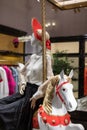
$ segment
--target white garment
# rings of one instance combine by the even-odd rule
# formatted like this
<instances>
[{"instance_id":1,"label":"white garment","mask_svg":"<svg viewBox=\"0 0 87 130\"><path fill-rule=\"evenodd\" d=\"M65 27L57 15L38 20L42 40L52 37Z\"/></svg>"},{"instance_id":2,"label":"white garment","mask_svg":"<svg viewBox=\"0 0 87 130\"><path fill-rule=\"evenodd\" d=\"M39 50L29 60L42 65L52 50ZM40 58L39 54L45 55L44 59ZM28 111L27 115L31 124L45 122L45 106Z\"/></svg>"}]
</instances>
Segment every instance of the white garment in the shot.
<instances>
[{"instance_id":1,"label":"white garment","mask_svg":"<svg viewBox=\"0 0 87 130\"><path fill-rule=\"evenodd\" d=\"M33 54L30 59L30 62L26 69L26 74L28 82L32 83L33 84L41 85L43 80L42 69L42 56L39 56L35 54Z\"/></svg>"},{"instance_id":2,"label":"white garment","mask_svg":"<svg viewBox=\"0 0 87 130\"><path fill-rule=\"evenodd\" d=\"M9 95L9 90L7 77L6 73L4 69L5 68L0 67L0 76L2 80L0 83L0 98L1 98L5 97Z\"/></svg>"},{"instance_id":3,"label":"white garment","mask_svg":"<svg viewBox=\"0 0 87 130\"><path fill-rule=\"evenodd\" d=\"M43 81L43 66L42 55L33 54L30 58L30 62L28 66L26 68L26 74L28 82L32 83L33 84L41 85ZM51 63L51 56L47 54L46 56L47 62L47 79L52 76L53 76L52 68Z\"/></svg>"}]
</instances>

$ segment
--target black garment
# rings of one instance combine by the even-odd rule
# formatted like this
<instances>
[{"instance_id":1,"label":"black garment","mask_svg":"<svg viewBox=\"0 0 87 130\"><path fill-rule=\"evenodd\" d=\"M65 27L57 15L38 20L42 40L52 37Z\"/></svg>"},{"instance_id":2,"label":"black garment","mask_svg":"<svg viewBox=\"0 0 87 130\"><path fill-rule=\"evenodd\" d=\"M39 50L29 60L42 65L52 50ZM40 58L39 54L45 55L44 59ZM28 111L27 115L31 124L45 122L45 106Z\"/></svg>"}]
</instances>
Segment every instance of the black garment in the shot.
<instances>
[{"instance_id":1,"label":"black garment","mask_svg":"<svg viewBox=\"0 0 87 130\"><path fill-rule=\"evenodd\" d=\"M2 99L0 99L0 130L32 130L32 118L34 111L38 109L40 103L41 104L43 100L44 99L41 99L37 100L35 109L33 109L35 110L31 109L31 102L29 100L36 91L37 91L38 87L37 85L33 84L27 83L24 95L20 95L20 93L17 93L10 96L6 97Z\"/></svg>"}]
</instances>

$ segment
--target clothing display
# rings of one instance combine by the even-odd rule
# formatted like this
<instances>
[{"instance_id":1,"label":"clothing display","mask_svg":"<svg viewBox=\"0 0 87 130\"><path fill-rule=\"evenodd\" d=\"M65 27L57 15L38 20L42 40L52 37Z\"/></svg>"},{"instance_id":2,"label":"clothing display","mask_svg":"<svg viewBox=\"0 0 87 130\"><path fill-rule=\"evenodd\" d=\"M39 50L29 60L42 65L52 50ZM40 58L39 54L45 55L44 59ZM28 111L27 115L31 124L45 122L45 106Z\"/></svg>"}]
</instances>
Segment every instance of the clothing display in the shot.
<instances>
[{"instance_id":1,"label":"clothing display","mask_svg":"<svg viewBox=\"0 0 87 130\"><path fill-rule=\"evenodd\" d=\"M9 95L12 95L14 93L14 89L16 85L15 80L14 79L10 68L6 66L3 66L4 70L5 69L8 81L9 93Z\"/></svg>"},{"instance_id":2,"label":"clothing display","mask_svg":"<svg viewBox=\"0 0 87 130\"><path fill-rule=\"evenodd\" d=\"M3 67L0 67L0 98L2 98L9 95L8 81L7 78L6 73Z\"/></svg>"},{"instance_id":3,"label":"clothing display","mask_svg":"<svg viewBox=\"0 0 87 130\"><path fill-rule=\"evenodd\" d=\"M41 38L40 39L40 40L36 37L35 36L33 32L31 39L31 44L32 46L36 44L37 45L36 47L40 49L40 53L32 54L29 60L25 65L21 63L19 63L18 68L17 66L19 81L19 85L21 88L20 92L18 92L16 93L1 99L0 100L0 130L32 130L32 120L33 114L38 108L40 104L42 104L44 94L36 100L36 105L34 109L32 108L31 107L31 99L35 93L37 93L36 95L40 94L38 93L37 92L39 86L40 88L43 82L43 69L42 52L42 42ZM53 74L51 60L50 49L49 51L47 47L46 53L47 71L47 79L49 79ZM34 26L38 25L38 21L34 18L32 20L33 23L31 24ZM41 29L39 34L37 34L41 36ZM50 37L47 37L47 41L48 39ZM46 35L48 36L48 32ZM13 70L12 66L11 69L12 70ZM37 30L39 30L38 27ZM44 88L45 90L47 89L45 88ZM44 90L43 92L45 92ZM24 37L23 38L24 40ZM26 37L25 38L26 40ZM13 73L14 75L14 72ZM24 93L21 93L22 92Z\"/></svg>"},{"instance_id":4,"label":"clothing display","mask_svg":"<svg viewBox=\"0 0 87 130\"><path fill-rule=\"evenodd\" d=\"M11 67L4 65L3 64L0 68L0 98L6 97L6 96L14 94L14 93L19 91L18 86L19 79L18 74L18 70L15 68L11 66ZM13 73L14 69L15 71L13 75ZM15 78L14 76L15 74Z\"/></svg>"},{"instance_id":5,"label":"clothing display","mask_svg":"<svg viewBox=\"0 0 87 130\"><path fill-rule=\"evenodd\" d=\"M0 17L1 15L0 24L0 130L87 130L87 23L86 25L87 17L87 0L50 0L44 1L38 0L34 1L26 0L16 0L12 1L0 0Z\"/></svg>"},{"instance_id":6,"label":"clothing display","mask_svg":"<svg viewBox=\"0 0 87 130\"><path fill-rule=\"evenodd\" d=\"M15 87L15 92L19 92L19 88L18 85L19 87L18 82L19 82L18 71L15 67L11 66L10 68L12 72L12 74L16 84Z\"/></svg>"}]
</instances>

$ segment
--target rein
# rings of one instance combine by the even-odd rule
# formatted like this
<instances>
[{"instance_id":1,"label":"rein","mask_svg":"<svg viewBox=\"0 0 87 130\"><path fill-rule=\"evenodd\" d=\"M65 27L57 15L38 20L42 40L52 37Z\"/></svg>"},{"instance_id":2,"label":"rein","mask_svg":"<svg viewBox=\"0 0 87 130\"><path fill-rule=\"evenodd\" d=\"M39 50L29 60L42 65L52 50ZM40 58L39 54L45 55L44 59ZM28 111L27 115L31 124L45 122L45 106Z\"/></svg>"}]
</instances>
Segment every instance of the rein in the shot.
<instances>
[{"instance_id":1,"label":"rein","mask_svg":"<svg viewBox=\"0 0 87 130\"><path fill-rule=\"evenodd\" d=\"M58 95L61 100L65 105L66 103L64 101L64 100L61 95L59 91L60 88L65 84L69 83L69 81L65 81L67 82L63 82L62 84L56 86L56 95Z\"/></svg>"}]
</instances>

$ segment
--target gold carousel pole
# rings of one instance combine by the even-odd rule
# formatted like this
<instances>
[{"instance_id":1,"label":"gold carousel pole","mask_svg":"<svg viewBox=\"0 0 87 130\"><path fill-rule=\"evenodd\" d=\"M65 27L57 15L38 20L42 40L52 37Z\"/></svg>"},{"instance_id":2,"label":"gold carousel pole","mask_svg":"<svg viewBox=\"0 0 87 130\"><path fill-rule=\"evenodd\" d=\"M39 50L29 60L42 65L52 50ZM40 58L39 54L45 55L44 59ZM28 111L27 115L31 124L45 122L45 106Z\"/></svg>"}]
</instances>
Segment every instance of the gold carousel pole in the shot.
<instances>
[{"instance_id":1,"label":"gold carousel pole","mask_svg":"<svg viewBox=\"0 0 87 130\"><path fill-rule=\"evenodd\" d=\"M43 83L46 79L46 44L45 31L45 18L46 14L45 16L46 12L46 5L45 4L46 0L40 0L41 4L41 9L42 13L41 17L42 15L42 35L43 49Z\"/></svg>"}]
</instances>

